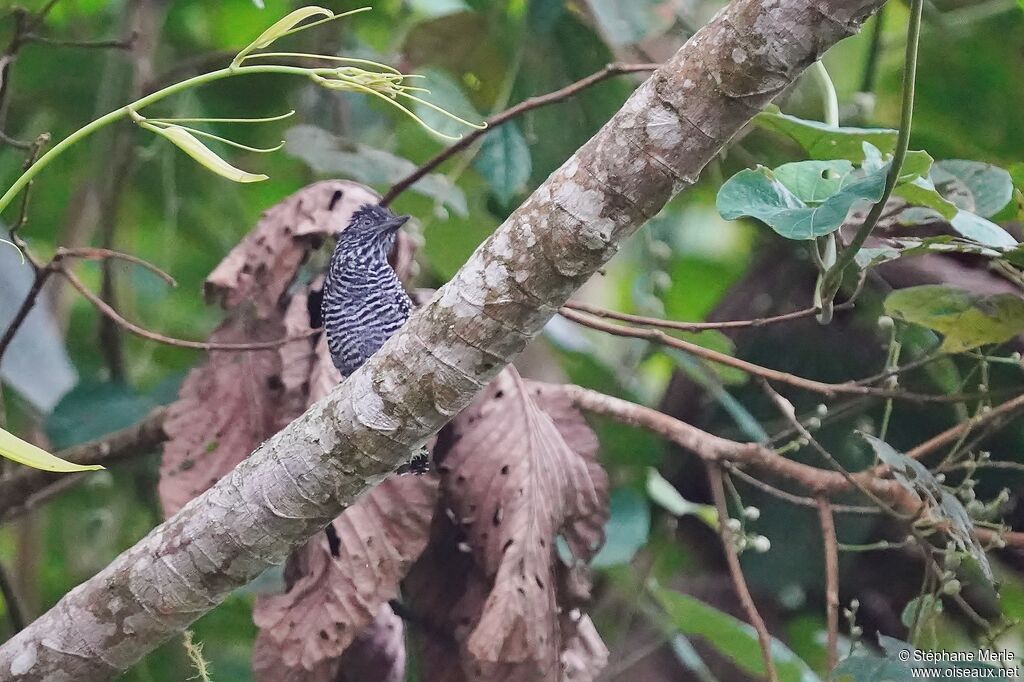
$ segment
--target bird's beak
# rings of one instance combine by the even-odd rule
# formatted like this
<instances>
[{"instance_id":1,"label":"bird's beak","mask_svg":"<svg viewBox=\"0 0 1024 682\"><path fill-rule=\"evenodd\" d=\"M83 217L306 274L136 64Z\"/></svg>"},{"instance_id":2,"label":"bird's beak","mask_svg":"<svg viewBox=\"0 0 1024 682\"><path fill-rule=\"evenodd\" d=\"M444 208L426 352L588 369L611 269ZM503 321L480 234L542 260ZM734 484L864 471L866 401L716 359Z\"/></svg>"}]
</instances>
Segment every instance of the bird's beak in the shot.
<instances>
[{"instance_id":1,"label":"bird's beak","mask_svg":"<svg viewBox=\"0 0 1024 682\"><path fill-rule=\"evenodd\" d=\"M389 221L384 224L384 229L388 231L396 231L409 220L410 216L397 216L397 217Z\"/></svg>"}]
</instances>

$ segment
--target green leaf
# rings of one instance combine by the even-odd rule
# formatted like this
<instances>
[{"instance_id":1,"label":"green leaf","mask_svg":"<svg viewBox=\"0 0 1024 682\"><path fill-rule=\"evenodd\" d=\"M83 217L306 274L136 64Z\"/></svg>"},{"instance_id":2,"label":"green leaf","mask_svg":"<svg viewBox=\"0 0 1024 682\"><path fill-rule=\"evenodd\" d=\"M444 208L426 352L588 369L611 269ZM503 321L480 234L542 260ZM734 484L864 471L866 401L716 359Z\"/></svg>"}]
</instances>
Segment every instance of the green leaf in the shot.
<instances>
[{"instance_id":1,"label":"green leaf","mask_svg":"<svg viewBox=\"0 0 1024 682\"><path fill-rule=\"evenodd\" d=\"M610 495L609 507L610 515L605 527L605 543L591 562L591 567L600 568L629 563L640 549L647 543L650 530L650 511L648 503L640 494L629 488L616 488Z\"/></svg>"},{"instance_id":2,"label":"green leaf","mask_svg":"<svg viewBox=\"0 0 1024 682\"><path fill-rule=\"evenodd\" d=\"M716 509L711 505L693 503L685 499L673 485L668 481L653 467L647 467L646 491L650 499L667 511L675 516L693 515L704 522L712 528L717 528L718 517Z\"/></svg>"},{"instance_id":3,"label":"green leaf","mask_svg":"<svg viewBox=\"0 0 1024 682\"><path fill-rule=\"evenodd\" d=\"M663 32L671 26L671 21L662 14L660 0L632 0L626 3L619 0L588 0L588 4L605 36L612 45L631 45Z\"/></svg>"},{"instance_id":4,"label":"green leaf","mask_svg":"<svg viewBox=\"0 0 1024 682\"><path fill-rule=\"evenodd\" d=\"M821 203L840 190L855 168L850 161L844 159L827 161L804 161L785 164L776 168L772 171L776 180L780 182L802 201L810 203Z\"/></svg>"},{"instance_id":5,"label":"green leaf","mask_svg":"<svg viewBox=\"0 0 1024 682\"><path fill-rule=\"evenodd\" d=\"M0 456L4 457L20 464L45 471L61 473L68 473L104 469L99 465L81 465L72 463L57 457L32 444L25 441L5 430L0 427Z\"/></svg>"},{"instance_id":6,"label":"green leaf","mask_svg":"<svg viewBox=\"0 0 1024 682\"><path fill-rule=\"evenodd\" d=\"M986 218L990 217L1001 211L1012 200L1013 190L1013 183L1010 173L1003 169L990 164L965 160L943 160L935 163L931 171L930 177L935 186L941 190L948 187L966 190L966 196L960 192L949 198L962 209Z\"/></svg>"},{"instance_id":7,"label":"green leaf","mask_svg":"<svg viewBox=\"0 0 1024 682\"><path fill-rule=\"evenodd\" d=\"M957 253L975 255L990 258L1006 258L1012 261L1012 256L1021 253L1018 249L1008 253L979 244L960 240L950 235L938 235L924 239L913 238L888 239L881 247L862 247L855 256L857 264L862 269L898 259L906 256L921 255L927 253ZM940 218L935 214L935 219Z\"/></svg>"},{"instance_id":8,"label":"green leaf","mask_svg":"<svg viewBox=\"0 0 1024 682\"><path fill-rule=\"evenodd\" d=\"M933 183L924 177L916 177L909 181L898 184L893 188L893 195L903 199L913 206L921 206L929 208L935 211L944 219L948 221L953 219L959 210L957 206L943 197L936 189Z\"/></svg>"},{"instance_id":9,"label":"green leaf","mask_svg":"<svg viewBox=\"0 0 1024 682\"><path fill-rule=\"evenodd\" d=\"M817 121L806 120L780 112L777 107L770 107L755 116L754 123L762 128L775 131L788 136L797 142L809 155L812 159L847 159L855 163L859 163L864 160L863 142L867 142L884 151L891 151L895 147L898 131L884 128L869 128L833 127Z\"/></svg>"},{"instance_id":10,"label":"green leaf","mask_svg":"<svg viewBox=\"0 0 1024 682\"><path fill-rule=\"evenodd\" d=\"M919 150L910 150L906 154L900 170L900 175L897 182L908 182L920 177L927 177L933 164L933 159L927 152Z\"/></svg>"},{"instance_id":11,"label":"green leaf","mask_svg":"<svg viewBox=\"0 0 1024 682\"><path fill-rule=\"evenodd\" d=\"M1008 340L1024 330L1024 300L1012 294L999 294L987 296L979 296L949 285L925 285L893 291L887 298L884 305L887 314L941 333L945 337L940 349L949 353L957 353L989 343L998 343Z\"/></svg>"},{"instance_id":12,"label":"green leaf","mask_svg":"<svg viewBox=\"0 0 1024 682\"><path fill-rule=\"evenodd\" d=\"M268 179L267 175L250 173L235 167L223 159L203 144L191 133L180 126L172 125L164 127L160 127L141 122L142 126L167 139L207 169L223 177L238 183L249 183L262 181Z\"/></svg>"},{"instance_id":13,"label":"green leaf","mask_svg":"<svg viewBox=\"0 0 1024 682\"><path fill-rule=\"evenodd\" d=\"M717 207L723 218L734 219L744 216L757 218L788 239L805 240L827 235L839 229L849 212L856 205L865 202L876 202L882 197L887 166L883 166L860 177L848 176L844 187L816 206L809 206L777 179L772 171L763 167L741 171L728 180L718 192Z\"/></svg>"},{"instance_id":14,"label":"green leaf","mask_svg":"<svg viewBox=\"0 0 1024 682\"><path fill-rule=\"evenodd\" d=\"M64 448L102 437L112 432L129 426L142 420L154 407L176 400L180 376L162 383L151 391L143 394L123 383L104 381L86 378L65 395L45 422L46 433L54 448Z\"/></svg>"},{"instance_id":15,"label":"green leaf","mask_svg":"<svg viewBox=\"0 0 1024 682\"><path fill-rule=\"evenodd\" d=\"M514 197L525 189L532 170L530 151L526 141L515 122L508 122L491 131L485 136L479 153L474 161L474 166L488 182L496 196L503 205L508 205Z\"/></svg>"},{"instance_id":16,"label":"green leaf","mask_svg":"<svg viewBox=\"0 0 1024 682\"><path fill-rule=\"evenodd\" d=\"M658 587L652 587L651 592L667 614L678 631L689 637L698 636L749 674L760 677L765 674L761 650L753 627L690 596ZM774 637L771 642L771 654L780 678L784 682L820 682L820 678L787 647Z\"/></svg>"},{"instance_id":17,"label":"green leaf","mask_svg":"<svg viewBox=\"0 0 1024 682\"><path fill-rule=\"evenodd\" d=\"M973 534L973 524L963 505L957 497L946 490L926 467L916 460L896 450L883 441L868 434L862 434L881 462L889 466L897 482L902 486L922 499L929 507L932 514L948 522L947 534L958 549L967 553L977 562L985 578L991 583L994 579L991 567L983 549Z\"/></svg>"},{"instance_id":18,"label":"green leaf","mask_svg":"<svg viewBox=\"0 0 1024 682\"><path fill-rule=\"evenodd\" d=\"M307 6L296 10L290 13L270 26L253 41L239 52L232 64L238 64L242 58L254 50L266 47L307 19L318 16L329 18L335 16L332 11L321 7L313 6Z\"/></svg>"},{"instance_id":19,"label":"green leaf","mask_svg":"<svg viewBox=\"0 0 1024 682\"><path fill-rule=\"evenodd\" d=\"M335 136L316 126L300 125L289 129L285 136L285 151L304 162L317 174L347 177L366 184L390 186L416 170L416 164L402 157L344 138ZM429 174L411 186L412 191L442 203L460 216L465 217L468 213L466 198L462 190L443 174Z\"/></svg>"},{"instance_id":20,"label":"green leaf","mask_svg":"<svg viewBox=\"0 0 1024 682\"><path fill-rule=\"evenodd\" d=\"M841 660L832 672L830 678L830 682L904 682L911 679L916 679L909 665L897 660L865 653L859 653Z\"/></svg>"},{"instance_id":21,"label":"green leaf","mask_svg":"<svg viewBox=\"0 0 1024 682\"><path fill-rule=\"evenodd\" d=\"M950 223L954 230L965 237L987 246L1002 248L1010 248L1015 247L1019 244L1008 232L998 225L980 216L965 210L959 210Z\"/></svg>"},{"instance_id":22,"label":"green leaf","mask_svg":"<svg viewBox=\"0 0 1024 682\"><path fill-rule=\"evenodd\" d=\"M429 88L430 93L416 93L423 99L440 108L466 120L481 120L481 117L455 80L444 71L434 68L429 68L423 71L425 87ZM457 138L465 132L465 125L426 105L416 103L414 107L415 114L434 130L444 135Z\"/></svg>"}]
</instances>

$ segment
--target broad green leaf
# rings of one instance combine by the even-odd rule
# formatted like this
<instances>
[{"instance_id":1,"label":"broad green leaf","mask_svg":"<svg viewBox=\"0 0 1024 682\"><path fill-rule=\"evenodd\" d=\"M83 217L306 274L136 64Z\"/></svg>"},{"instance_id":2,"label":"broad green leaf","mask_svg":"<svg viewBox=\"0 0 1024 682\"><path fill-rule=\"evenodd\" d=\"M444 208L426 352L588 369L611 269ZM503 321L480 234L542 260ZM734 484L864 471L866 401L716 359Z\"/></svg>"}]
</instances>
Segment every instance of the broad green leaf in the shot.
<instances>
[{"instance_id":1,"label":"broad green leaf","mask_svg":"<svg viewBox=\"0 0 1024 682\"><path fill-rule=\"evenodd\" d=\"M830 682L904 682L912 679L916 679L910 665L897 660L866 653L857 653L840 661L832 672L830 678Z\"/></svg>"},{"instance_id":2,"label":"broad green leaf","mask_svg":"<svg viewBox=\"0 0 1024 682\"><path fill-rule=\"evenodd\" d=\"M846 159L859 164L864 158L863 142L868 142L878 149L889 151L895 147L898 131L884 128L869 128L833 127L817 121L806 120L780 112L777 107L770 107L755 116L754 123L760 127L787 135L798 143L809 155L812 159Z\"/></svg>"},{"instance_id":3,"label":"broad green leaf","mask_svg":"<svg viewBox=\"0 0 1024 682\"><path fill-rule=\"evenodd\" d=\"M816 206L809 206L777 179L772 171L763 167L741 171L725 182L717 195L717 208L724 219L735 219L745 216L757 218L788 239L803 240L812 239L829 234L839 229L849 212L856 205L880 200L883 191L887 166L883 166L861 177L848 181L843 188Z\"/></svg>"},{"instance_id":4,"label":"broad green leaf","mask_svg":"<svg viewBox=\"0 0 1024 682\"><path fill-rule=\"evenodd\" d=\"M335 136L316 126L300 125L289 129L285 136L285 151L303 161L317 174L347 177L369 185L389 186L406 177L416 169L416 165L408 160L385 151L344 138ZM460 216L465 217L468 213L466 198L462 190L443 174L429 174L411 186L412 191L440 202Z\"/></svg>"},{"instance_id":5,"label":"broad green leaf","mask_svg":"<svg viewBox=\"0 0 1024 682\"><path fill-rule=\"evenodd\" d=\"M474 161L474 166L488 182L494 193L504 206L509 204L511 200L525 189L532 170L529 146L515 122L508 122L491 131L485 136L478 155Z\"/></svg>"},{"instance_id":6,"label":"broad green leaf","mask_svg":"<svg viewBox=\"0 0 1024 682\"><path fill-rule=\"evenodd\" d=\"M417 93L421 98L442 109L466 120L477 121L482 119L457 82L444 71L436 68L429 68L423 71L425 87L429 89L430 93ZM465 125L426 105L416 103L414 107L415 114L434 130L444 135L459 137L465 132Z\"/></svg>"},{"instance_id":7,"label":"broad green leaf","mask_svg":"<svg viewBox=\"0 0 1024 682\"><path fill-rule=\"evenodd\" d=\"M661 3L657 0L631 0L627 3L620 0L587 0L589 5L604 35L612 45L631 45L663 32L671 26L671 22L661 11Z\"/></svg>"},{"instance_id":8,"label":"broad green leaf","mask_svg":"<svg viewBox=\"0 0 1024 682\"><path fill-rule=\"evenodd\" d=\"M943 197L936 189L932 182L924 177L916 177L909 181L898 184L893 188L893 195L902 198L910 205L929 208L937 212L940 217L948 221L953 219L959 210L957 206Z\"/></svg>"},{"instance_id":9,"label":"broad green leaf","mask_svg":"<svg viewBox=\"0 0 1024 682\"><path fill-rule=\"evenodd\" d=\"M976 214L960 209L950 222L951 226L960 234L981 244L992 247L1007 248L1016 247L1018 243L1008 232L998 225Z\"/></svg>"},{"instance_id":10,"label":"broad green leaf","mask_svg":"<svg viewBox=\"0 0 1024 682\"><path fill-rule=\"evenodd\" d=\"M933 159L927 152L919 150L910 150L906 154L900 170L900 175L897 182L908 182L920 177L927 177L933 164Z\"/></svg>"},{"instance_id":11,"label":"broad green leaf","mask_svg":"<svg viewBox=\"0 0 1024 682\"><path fill-rule=\"evenodd\" d=\"M611 492L609 503L610 516L605 526L605 543L591 562L591 567L600 568L629 563L640 549L647 543L650 530L650 509L648 503L640 494L629 488L617 488Z\"/></svg>"},{"instance_id":12,"label":"broad green leaf","mask_svg":"<svg viewBox=\"0 0 1024 682\"><path fill-rule=\"evenodd\" d=\"M1010 173L1003 169L990 164L965 160L944 160L935 163L931 171L930 177L935 186L941 190L956 182L969 193L967 197L950 197L960 208L986 218L993 216L1005 207L1012 200L1013 182Z\"/></svg>"},{"instance_id":13,"label":"broad green leaf","mask_svg":"<svg viewBox=\"0 0 1024 682\"><path fill-rule=\"evenodd\" d=\"M906 642L886 635L878 635L879 643L888 660L901 662L905 658L908 662L906 666L917 671L900 680L922 679L934 682L951 679L992 679L997 667L979 660L978 649L973 650L975 660L956 661L928 660L928 651L922 652ZM986 671L985 674L968 674L954 671Z\"/></svg>"},{"instance_id":14,"label":"broad green leaf","mask_svg":"<svg viewBox=\"0 0 1024 682\"><path fill-rule=\"evenodd\" d=\"M991 258L1007 258L1008 253L972 242L963 241L949 235L940 235L923 239L911 238L888 239L881 247L862 247L855 256L856 262L862 269L898 259L906 256L921 255L927 253L955 253L976 255ZM933 214L936 220L940 218L937 214Z\"/></svg>"},{"instance_id":15,"label":"broad green leaf","mask_svg":"<svg viewBox=\"0 0 1024 682\"><path fill-rule=\"evenodd\" d=\"M159 127L143 123L144 127L166 138L204 167L213 172L234 182L243 183L259 182L268 179L267 175L250 173L234 167L207 147L188 131L178 126Z\"/></svg>"},{"instance_id":16,"label":"broad green leaf","mask_svg":"<svg viewBox=\"0 0 1024 682\"><path fill-rule=\"evenodd\" d=\"M651 592L679 631L688 637L698 636L749 674L760 677L765 674L761 650L753 627L690 596L658 587L652 587ZM781 682L820 682L820 678L784 644L773 637L771 644L771 654Z\"/></svg>"},{"instance_id":17,"label":"broad green leaf","mask_svg":"<svg viewBox=\"0 0 1024 682\"><path fill-rule=\"evenodd\" d=\"M675 516L693 515L713 528L717 528L718 517L716 509L710 505L694 503L686 500L672 484L668 481L653 467L647 469L646 490L650 499L667 511Z\"/></svg>"},{"instance_id":18,"label":"broad green leaf","mask_svg":"<svg viewBox=\"0 0 1024 682\"><path fill-rule=\"evenodd\" d=\"M942 350L951 353L961 352L981 345L1006 341L1024 330L1024 300L1012 294L999 294L987 296L979 296L949 285L925 285L893 291L887 298L884 305L887 314L936 331L944 335Z\"/></svg>"},{"instance_id":19,"label":"broad green leaf","mask_svg":"<svg viewBox=\"0 0 1024 682\"><path fill-rule=\"evenodd\" d=\"M60 473L68 473L104 469L99 465L81 465L72 463L57 457L32 444L25 441L5 430L0 427L0 456L4 457L20 464L45 471Z\"/></svg>"},{"instance_id":20,"label":"broad green leaf","mask_svg":"<svg viewBox=\"0 0 1024 682\"><path fill-rule=\"evenodd\" d=\"M928 506L932 514L948 522L947 534L958 549L969 554L978 564L989 583L993 582L993 572L983 549L973 534L973 524L963 505L957 497L946 490L926 467L916 460L896 450L885 442L868 434L862 434L881 462L888 465L894 477L899 484L922 499Z\"/></svg>"},{"instance_id":21,"label":"broad green leaf","mask_svg":"<svg viewBox=\"0 0 1024 682\"><path fill-rule=\"evenodd\" d=\"M564 0L529 0L527 14L527 23L531 33L543 35L547 34L553 29L565 12L565 5Z\"/></svg>"},{"instance_id":22,"label":"broad green leaf","mask_svg":"<svg viewBox=\"0 0 1024 682\"><path fill-rule=\"evenodd\" d=\"M802 201L810 203L821 203L841 189L854 170L854 166L850 161L842 159L827 161L804 161L785 164L776 168L772 171L776 180L780 182Z\"/></svg>"}]
</instances>

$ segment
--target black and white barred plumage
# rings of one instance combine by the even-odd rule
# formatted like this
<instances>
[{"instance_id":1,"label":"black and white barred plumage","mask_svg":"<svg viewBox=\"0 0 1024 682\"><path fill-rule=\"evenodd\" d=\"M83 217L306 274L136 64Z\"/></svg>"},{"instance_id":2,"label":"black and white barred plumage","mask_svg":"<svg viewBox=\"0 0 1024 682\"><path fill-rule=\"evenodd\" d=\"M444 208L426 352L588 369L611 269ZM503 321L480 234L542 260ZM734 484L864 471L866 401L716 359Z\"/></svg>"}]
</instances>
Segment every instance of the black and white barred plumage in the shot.
<instances>
[{"instance_id":1,"label":"black and white barred plumage","mask_svg":"<svg viewBox=\"0 0 1024 682\"><path fill-rule=\"evenodd\" d=\"M344 376L350 376L395 333L409 317L413 305L387 258L395 242L398 229L408 220L408 216L397 216L384 207L367 204L355 213L346 229L342 231L328 268L323 291L322 306L323 324L333 362Z\"/></svg>"}]
</instances>

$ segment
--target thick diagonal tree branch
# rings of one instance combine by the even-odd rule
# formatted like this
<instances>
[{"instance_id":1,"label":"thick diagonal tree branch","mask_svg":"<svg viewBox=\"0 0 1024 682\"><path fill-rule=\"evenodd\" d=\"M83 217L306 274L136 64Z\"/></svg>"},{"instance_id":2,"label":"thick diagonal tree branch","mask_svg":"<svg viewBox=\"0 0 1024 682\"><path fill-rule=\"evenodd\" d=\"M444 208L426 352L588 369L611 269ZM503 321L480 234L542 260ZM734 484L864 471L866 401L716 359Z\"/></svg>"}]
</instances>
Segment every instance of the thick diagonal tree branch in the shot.
<instances>
[{"instance_id":1,"label":"thick diagonal tree branch","mask_svg":"<svg viewBox=\"0 0 1024 682\"><path fill-rule=\"evenodd\" d=\"M735 0L633 94L612 120L544 183L471 257L458 274L352 377L259 448L233 472L61 600L57 605L0 648L0 680L93 680L111 678L215 606L234 589L250 581L316 532L463 408L476 392L539 332L554 313L672 194L688 187L729 138L832 44L855 31L880 0Z\"/></svg>"}]
</instances>

